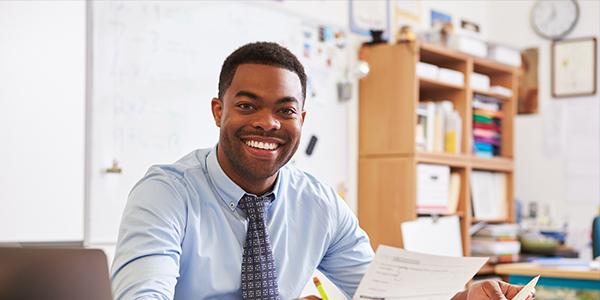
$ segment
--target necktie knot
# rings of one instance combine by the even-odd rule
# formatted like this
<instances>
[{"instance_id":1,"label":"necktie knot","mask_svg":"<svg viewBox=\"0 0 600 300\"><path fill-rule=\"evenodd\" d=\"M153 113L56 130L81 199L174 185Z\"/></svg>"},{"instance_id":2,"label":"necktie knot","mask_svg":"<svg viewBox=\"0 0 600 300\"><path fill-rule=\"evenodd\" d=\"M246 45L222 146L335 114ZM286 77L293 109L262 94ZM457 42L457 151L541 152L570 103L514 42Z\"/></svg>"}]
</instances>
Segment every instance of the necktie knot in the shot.
<instances>
[{"instance_id":1,"label":"necktie knot","mask_svg":"<svg viewBox=\"0 0 600 300\"><path fill-rule=\"evenodd\" d=\"M238 207L244 211L247 216L248 220L258 220L264 217L265 209L267 204L271 202L273 198L273 194L269 194L264 196L258 197L251 195L246 194L239 200Z\"/></svg>"}]
</instances>

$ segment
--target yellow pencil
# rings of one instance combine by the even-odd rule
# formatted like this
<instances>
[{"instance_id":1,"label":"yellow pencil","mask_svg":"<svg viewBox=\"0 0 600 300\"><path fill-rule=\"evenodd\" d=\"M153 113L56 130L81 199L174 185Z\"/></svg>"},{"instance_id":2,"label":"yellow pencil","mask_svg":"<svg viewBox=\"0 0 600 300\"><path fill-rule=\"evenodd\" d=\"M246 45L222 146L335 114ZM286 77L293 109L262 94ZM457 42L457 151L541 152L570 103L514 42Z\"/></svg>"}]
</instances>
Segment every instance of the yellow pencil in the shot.
<instances>
[{"instance_id":1,"label":"yellow pencil","mask_svg":"<svg viewBox=\"0 0 600 300\"><path fill-rule=\"evenodd\" d=\"M322 300L329 300L329 299L321 283L317 277L313 277L313 281L315 285L321 296Z\"/></svg>"}]
</instances>

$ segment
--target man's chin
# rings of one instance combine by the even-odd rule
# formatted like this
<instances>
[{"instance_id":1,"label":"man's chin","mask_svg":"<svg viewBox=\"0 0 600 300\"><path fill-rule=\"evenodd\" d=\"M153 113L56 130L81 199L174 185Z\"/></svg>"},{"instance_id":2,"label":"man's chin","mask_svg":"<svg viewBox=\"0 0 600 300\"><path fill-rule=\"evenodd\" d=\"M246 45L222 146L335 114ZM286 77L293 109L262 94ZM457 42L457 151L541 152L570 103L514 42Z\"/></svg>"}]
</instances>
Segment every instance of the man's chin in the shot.
<instances>
[{"instance_id":1,"label":"man's chin","mask_svg":"<svg viewBox=\"0 0 600 300\"><path fill-rule=\"evenodd\" d=\"M276 174L279 169L280 168L264 168L264 166L260 167L254 167L250 166L252 167L248 170L248 174L252 177L258 180L259 179L263 179L265 180L270 178Z\"/></svg>"}]
</instances>

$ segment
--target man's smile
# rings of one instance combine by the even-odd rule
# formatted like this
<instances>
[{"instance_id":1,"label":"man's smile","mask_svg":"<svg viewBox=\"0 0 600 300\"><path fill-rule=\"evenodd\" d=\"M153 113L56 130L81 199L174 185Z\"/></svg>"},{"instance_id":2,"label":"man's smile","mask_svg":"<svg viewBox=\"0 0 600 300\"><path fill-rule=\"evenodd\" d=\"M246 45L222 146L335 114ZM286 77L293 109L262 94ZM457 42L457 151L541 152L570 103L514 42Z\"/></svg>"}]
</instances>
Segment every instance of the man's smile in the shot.
<instances>
[{"instance_id":1,"label":"man's smile","mask_svg":"<svg viewBox=\"0 0 600 300\"><path fill-rule=\"evenodd\" d=\"M248 154L256 159L263 160L272 160L276 159L279 154L281 147L285 144L284 140L278 138L261 136L257 135L251 135L247 136L241 137L241 140L245 146L246 151Z\"/></svg>"},{"instance_id":2,"label":"man's smile","mask_svg":"<svg viewBox=\"0 0 600 300\"><path fill-rule=\"evenodd\" d=\"M266 150L274 150L278 148L280 146L276 143L263 142L252 140L248 140L244 142L246 143L245 144L251 147Z\"/></svg>"}]
</instances>

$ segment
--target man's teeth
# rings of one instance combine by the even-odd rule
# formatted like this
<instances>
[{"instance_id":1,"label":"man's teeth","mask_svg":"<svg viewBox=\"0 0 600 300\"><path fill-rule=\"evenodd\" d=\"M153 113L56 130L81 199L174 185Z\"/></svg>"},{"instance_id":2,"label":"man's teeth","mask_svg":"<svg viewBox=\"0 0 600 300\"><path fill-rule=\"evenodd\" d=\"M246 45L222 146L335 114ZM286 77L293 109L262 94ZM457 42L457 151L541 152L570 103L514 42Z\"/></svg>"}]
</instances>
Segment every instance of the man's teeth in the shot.
<instances>
[{"instance_id":1,"label":"man's teeth","mask_svg":"<svg viewBox=\"0 0 600 300\"><path fill-rule=\"evenodd\" d=\"M273 150L277 148L278 146L277 144L273 143L269 143L254 141L246 141L246 144L251 147L267 150Z\"/></svg>"}]
</instances>

